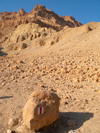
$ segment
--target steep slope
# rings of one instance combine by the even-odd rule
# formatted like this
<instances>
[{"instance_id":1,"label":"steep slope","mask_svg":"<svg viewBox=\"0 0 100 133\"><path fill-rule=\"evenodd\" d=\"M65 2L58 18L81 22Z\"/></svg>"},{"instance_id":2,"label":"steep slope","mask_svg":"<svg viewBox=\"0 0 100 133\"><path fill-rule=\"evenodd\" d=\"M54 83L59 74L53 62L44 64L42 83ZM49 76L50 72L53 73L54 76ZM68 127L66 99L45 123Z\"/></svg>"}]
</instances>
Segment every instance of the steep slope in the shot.
<instances>
[{"instance_id":1,"label":"steep slope","mask_svg":"<svg viewBox=\"0 0 100 133\"><path fill-rule=\"evenodd\" d=\"M85 133L100 133L100 72L100 23L91 22L87 24L80 27L70 28L66 27L62 30L58 32L52 29L52 34L49 33L48 36L35 38L31 40L26 39L21 42L13 43L17 47L21 47L15 50L13 49L8 51L6 48L8 45L8 43L2 43L2 47L1 52L7 53L7 56L0 56L0 95L1 93L0 100L0 111L1 119L0 123L1 127L0 128L0 132L5 133L8 128L7 124L10 118L15 118L15 117L19 119L19 125L14 127L10 128L13 132L19 129L15 128L19 127L20 132L26 133L25 132L29 133L31 131L25 131L24 127L20 127L23 123L22 118L22 111L25 104L29 95L34 91L39 89L40 90L49 90L53 91L57 93L61 99L60 104L60 117L58 121L51 126L40 130L39 133L56 133L61 132L59 133L65 132L70 133L68 132ZM39 32L43 30L38 24L25 24L19 26L18 26L11 36L18 34L22 35L26 29L27 33L29 29L33 29L37 27ZM68 124L68 120L74 120L74 124L70 125ZM27 27L25 30L25 25L27 25L28 29ZM43 31L48 31L48 28Z\"/></svg>"}]
</instances>

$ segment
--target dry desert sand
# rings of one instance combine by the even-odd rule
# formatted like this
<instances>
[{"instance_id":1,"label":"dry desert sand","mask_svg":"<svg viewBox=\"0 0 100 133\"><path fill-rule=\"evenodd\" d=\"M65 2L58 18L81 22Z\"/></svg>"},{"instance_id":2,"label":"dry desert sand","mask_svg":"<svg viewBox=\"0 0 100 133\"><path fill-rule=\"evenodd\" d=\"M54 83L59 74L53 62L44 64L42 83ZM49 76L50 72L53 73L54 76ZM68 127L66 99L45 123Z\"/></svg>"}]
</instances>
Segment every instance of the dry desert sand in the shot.
<instances>
[{"instance_id":1,"label":"dry desert sand","mask_svg":"<svg viewBox=\"0 0 100 133\"><path fill-rule=\"evenodd\" d=\"M38 132L43 133L100 133L100 23L92 22L85 25L78 27L71 27L65 26L59 31L51 27L42 27L38 24L34 23L21 24L10 33L3 37L0 41L0 133L6 133L9 128L14 133L18 127L22 125L23 122L22 117L22 113L23 109L28 97L33 91L38 90L49 90L53 91L61 98L60 103L59 111L60 115L59 119L54 123L48 127L43 128ZM13 127L9 127L8 123L11 118L17 118L19 121L17 125ZM27 130L26 133L30 133Z\"/></svg>"}]
</instances>

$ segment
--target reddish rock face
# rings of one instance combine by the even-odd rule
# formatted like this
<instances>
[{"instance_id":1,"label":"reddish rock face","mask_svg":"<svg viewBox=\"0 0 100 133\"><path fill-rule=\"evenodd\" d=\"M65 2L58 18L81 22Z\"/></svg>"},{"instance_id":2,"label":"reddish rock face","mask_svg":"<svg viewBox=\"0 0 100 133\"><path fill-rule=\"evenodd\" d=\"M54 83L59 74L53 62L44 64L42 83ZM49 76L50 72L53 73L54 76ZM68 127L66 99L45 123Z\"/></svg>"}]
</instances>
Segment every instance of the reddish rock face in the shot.
<instances>
[{"instance_id":1,"label":"reddish rock face","mask_svg":"<svg viewBox=\"0 0 100 133\"><path fill-rule=\"evenodd\" d=\"M46 10L45 6L43 6L38 4L34 7L36 8L32 8L34 9L29 13L31 14L35 12L35 11L39 11L42 10L40 11Z\"/></svg>"},{"instance_id":2,"label":"reddish rock face","mask_svg":"<svg viewBox=\"0 0 100 133\"><path fill-rule=\"evenodd\" d=\"M59 118L59 109L60 101L59 97L54 93L55 92L47 91L38 90L34 92L30 95L28 100L23 110L23 119L25 124L29 129L38 130L41 128L42 128L51 124Z\"/></svg>"},{"instance_id":3,"label":"reddish rock face","mask_svg":"<svg viewBox=\"0 0 100 133\"><path fill-rule=\"evenodd\" d=\"M18 11L17 15L22 16L26 14L26 13L22 8Z\"/></svg>"},{"instance_id":4,"label":"reddish rock face","mask_svg":"<svg viewBox=\"0 0 100 133\"><path fill-rule=\"evenodd\" d=\"M57 30L61 30L64 26L73 27L81 26L82 24L78 21L77 21L72 17L68 16L62 17L50 10L41 5L37 4L39 5L36 5L34 9L29 13L26 13L22 8L17 12L19 13L13 12L4 12L0 13L0 38L5 35L6 35L14 30L17 26L21 24L32 23L34 22L39 24L40 26L45 27L52 27Z\"/></svg>"}]
</instances>

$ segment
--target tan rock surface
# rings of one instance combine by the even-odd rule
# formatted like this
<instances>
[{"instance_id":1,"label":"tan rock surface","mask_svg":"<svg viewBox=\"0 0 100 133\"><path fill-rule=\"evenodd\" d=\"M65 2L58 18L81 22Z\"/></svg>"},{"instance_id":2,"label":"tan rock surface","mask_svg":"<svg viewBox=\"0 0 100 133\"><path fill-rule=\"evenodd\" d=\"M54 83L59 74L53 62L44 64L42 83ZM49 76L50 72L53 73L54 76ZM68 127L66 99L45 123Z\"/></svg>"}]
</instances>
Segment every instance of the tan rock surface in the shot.
<instances>
[{"instance_id":1,"label":"tan rock surface","mask_svg":"<svg viewBox=\"0 0 100 133\"><path fill-rule=\"evenodd\" d=\"M60 100L58 96L53 92L47 91L38 90L38 91L33 92L29 97L29 98L23 110L23 119L25 124L29 129L38 130L41 128L45 127L51 124L56 121L59 117L59 108Z\"/></svg>"},{"instance_id":2,"label":"tan rock surface","mask_svg":"<svg viewBox=\"0 0 100 133\"><path fill-rule=\"evenodd\" d=\"M9 128L10 127L15 126L18 124L18 119L16 118L13 119L11 118L8 123Z\"/></svg>"}]
</instances>

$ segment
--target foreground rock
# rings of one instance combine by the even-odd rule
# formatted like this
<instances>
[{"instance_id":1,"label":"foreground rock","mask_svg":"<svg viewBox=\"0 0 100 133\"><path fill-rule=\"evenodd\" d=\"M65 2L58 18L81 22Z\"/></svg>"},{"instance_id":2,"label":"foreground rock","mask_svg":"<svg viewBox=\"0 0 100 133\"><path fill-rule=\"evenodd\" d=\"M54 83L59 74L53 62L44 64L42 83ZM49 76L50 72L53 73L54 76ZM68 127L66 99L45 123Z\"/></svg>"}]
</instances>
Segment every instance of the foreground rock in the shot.
<instances>
[{"instance_id":1,"label":"foreground rock","mask_svg":"<svg viewBox=\"0 0 100 133\"><path fill-rule=\"evenodd\" d=\"M11 118L8 123L8 126L11 127L16 126L18 123L18 119L16 118L13 119Z\"/></svg>"},{"instance_id":2,"label":"foreground rock","mask_svg":"<svg viewBox=\"0 0 100 133\"><path fill-rule=\"evenodd\" d=\"M23 113L23 117L24 123L29 129L38 130L41 128L42 128L51 124L59 118L59 108L60 100L58 96L53 92L49 91L41 91L40 90L33 92L29 97L29 98L24 108Z\"/></svg>"}]
</instances>

